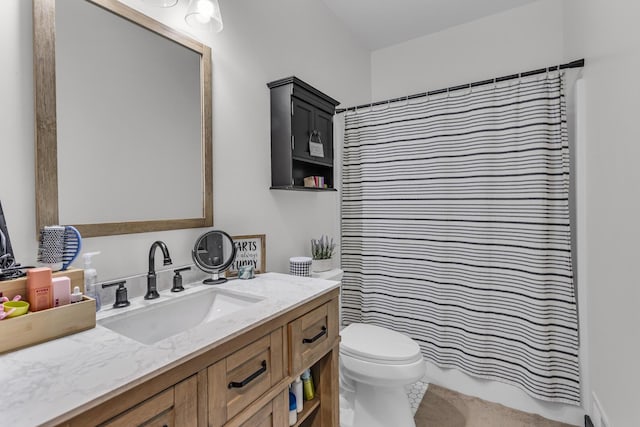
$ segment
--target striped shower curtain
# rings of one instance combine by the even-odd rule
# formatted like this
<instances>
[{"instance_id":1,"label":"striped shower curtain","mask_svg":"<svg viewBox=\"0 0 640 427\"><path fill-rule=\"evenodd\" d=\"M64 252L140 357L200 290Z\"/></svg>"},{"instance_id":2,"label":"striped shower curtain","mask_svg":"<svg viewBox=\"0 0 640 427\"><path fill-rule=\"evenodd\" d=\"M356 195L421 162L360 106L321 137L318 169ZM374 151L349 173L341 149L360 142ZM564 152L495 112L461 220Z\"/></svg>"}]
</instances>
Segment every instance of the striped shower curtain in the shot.
<instances>
[{"instance_id":1,"label":"striped shower curtain","mask_svg":"<svg viewBox=\"0 0 640 427\"><path fill-rule=\"evenodd\" d=\"M563 77L557 73L544 75L452 92L435 99L424 99L346 114L342 195L342 220L343 316L345 323L362 322L380 325L408 334L419 343L426 359L442 367L455 368L473 376L514 384L540 400L580 404L577 314L572 272L569 203L569 159Z\"/></svg>"}]
</instances>

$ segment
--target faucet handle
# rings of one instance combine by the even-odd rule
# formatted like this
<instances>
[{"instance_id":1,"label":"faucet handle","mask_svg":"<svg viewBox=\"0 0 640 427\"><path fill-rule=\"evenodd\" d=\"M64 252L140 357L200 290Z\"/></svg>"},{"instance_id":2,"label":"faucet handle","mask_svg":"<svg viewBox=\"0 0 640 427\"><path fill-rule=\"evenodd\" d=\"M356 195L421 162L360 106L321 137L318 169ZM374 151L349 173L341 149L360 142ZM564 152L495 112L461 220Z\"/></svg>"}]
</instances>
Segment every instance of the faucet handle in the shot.
<instances>
[{"instance_id":1,"label":"faucet handle","mask_svg":"<svg viewBox=\"0 0 640 427\"><path fill-rule=\"evenodd\" d=\"M129 306L131 304L128 300L127 289L125 286L126 280L114 282L102 284L103 289L114 286L118 286L118 289L116 291L116 299L113 305L114 308L121 308Z\"/></svg>"},{"instance_id":2,"label":"faucet handle","mask_svg":"<svg viewBox=\"0 0 640 427\"><path fill-rule=\"evenodd\" d=\"M188 267L184 267L173 270L175 274L173 278L173 287L171 288L171 292L179 292L184 291L184 287L182 285L182 277L180 273L184 271L191 270L191 267L187 266Z\"/></svg>"}]
</instances>

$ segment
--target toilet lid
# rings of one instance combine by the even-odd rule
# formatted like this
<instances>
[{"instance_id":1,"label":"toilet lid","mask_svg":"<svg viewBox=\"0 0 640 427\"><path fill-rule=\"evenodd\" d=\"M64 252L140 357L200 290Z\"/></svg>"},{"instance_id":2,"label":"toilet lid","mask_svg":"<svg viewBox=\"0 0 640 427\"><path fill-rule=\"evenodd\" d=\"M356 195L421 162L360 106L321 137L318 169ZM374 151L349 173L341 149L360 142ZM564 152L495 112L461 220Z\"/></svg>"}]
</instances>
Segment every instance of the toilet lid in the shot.
<instances>
[{"instance_id":1,"label":"toilet lid","mask_svg":"<svg viewBox=\"0 0 640 427\"><path fill-rule=\"evenodd\" d=\"M343 329L340 334L342 338L340 345L340 353L356 358L377 363L385 363L389 364L400 363L410 363L419 361L422 357L418 344L406 335L381 327L366 324L354 323Z\"/></svg>"}]
</instances>

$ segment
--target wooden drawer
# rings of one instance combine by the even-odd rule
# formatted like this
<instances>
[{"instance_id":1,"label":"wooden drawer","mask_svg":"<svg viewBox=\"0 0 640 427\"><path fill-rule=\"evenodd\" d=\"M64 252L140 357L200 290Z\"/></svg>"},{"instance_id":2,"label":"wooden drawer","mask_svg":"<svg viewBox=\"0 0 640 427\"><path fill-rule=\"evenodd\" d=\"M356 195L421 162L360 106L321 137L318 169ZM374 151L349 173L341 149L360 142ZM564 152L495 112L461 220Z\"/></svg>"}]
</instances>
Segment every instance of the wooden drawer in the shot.
<instances>
[{"instance_id":1,"label":"wooden drawer","mask_svg":"<svg viewBox=\"0 0 640 427\"><path fill-rule=\"evenodd\" d=\"M338 299L334 299L309 312L288 324L289 354L289 372L292 376L296 376L316 362L333 347L338 336Z\"/></svg>"},{"instance_id":2,"label":"wooden drawer","mask_svg":"<svg viewBox=\"0 0 640 427\"><path fill-rule=\"evenodd\" d=\"M208 383L209 425L214 426L223 425L239 413L278 382L284 378L284 369L285 365L284 354L283 329L280 328L246 346L211 366L207 369Z\"/></svg>"},{"instance_id":3,"label":"wooden drawer","mask_svg":"<svg viewBox=\"0 0 640 427\"><path fill-rule=\"evenodd\" d=\"M159 427L197 427L197 380L195 375L144 401L102 425L104 427L128 427L132 426ZM84 420L84 425L90 425L88 421Z\"/></svg>"},{"instance_id":4,"label":"wooden drawer","mask_svg":"<svg viewBox=\"0 0 640 427\"><path fill-rule=\"evenodd\" d=\"M252 407L240 414L224 426L227 427L284 427L288 426L288 390L285 390L264 406L256 411Z\"/></svg>"}]
</instances>

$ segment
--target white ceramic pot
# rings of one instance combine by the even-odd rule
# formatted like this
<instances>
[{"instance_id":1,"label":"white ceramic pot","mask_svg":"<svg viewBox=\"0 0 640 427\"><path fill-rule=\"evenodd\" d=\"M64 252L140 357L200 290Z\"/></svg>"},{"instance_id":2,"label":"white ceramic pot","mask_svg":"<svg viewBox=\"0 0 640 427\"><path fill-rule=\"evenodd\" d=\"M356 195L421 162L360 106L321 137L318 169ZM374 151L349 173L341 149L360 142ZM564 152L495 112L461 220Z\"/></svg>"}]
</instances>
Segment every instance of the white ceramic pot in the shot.
<instances>
[{"instance_id":1,"label":"white ceramic pot","mask_svg":"<svg viewBox=\"0 0 640 427\"><path fill-rule=\"evenodd\" d=\"M332 259L321 259L317 260L316 259L312 260L312 271L315 272L322 272L330 270L332 267Z\"/></svg>"}]
</instances>

